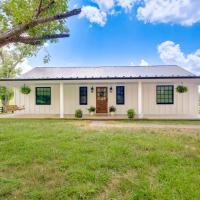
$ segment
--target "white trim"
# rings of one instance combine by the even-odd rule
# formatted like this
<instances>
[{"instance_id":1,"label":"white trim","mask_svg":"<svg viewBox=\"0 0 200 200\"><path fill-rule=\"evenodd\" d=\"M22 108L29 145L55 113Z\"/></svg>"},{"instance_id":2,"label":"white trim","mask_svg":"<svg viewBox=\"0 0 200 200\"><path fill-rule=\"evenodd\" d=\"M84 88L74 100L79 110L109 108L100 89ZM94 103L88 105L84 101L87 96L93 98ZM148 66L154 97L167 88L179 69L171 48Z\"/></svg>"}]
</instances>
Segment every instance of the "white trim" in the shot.
<instances>
[{"instance_id":1,"label":"white trim","mask_svg":"<svg viewBox=\"0 0 200 200\"><path fill-rule=\"evenodd\" d=\"M60 82L60 118L64 118L64 83L62 82Z\"/></svg>"},{"instance_id":2,"label":"white trim","mask_svg":"<svg viewBox=\"0 0 200 200\"><path fill-rule=\"evenodd\" d=\"M142 103L142 82L138 82L138 118L143 118Z\"/></svg>"}]
</instances>

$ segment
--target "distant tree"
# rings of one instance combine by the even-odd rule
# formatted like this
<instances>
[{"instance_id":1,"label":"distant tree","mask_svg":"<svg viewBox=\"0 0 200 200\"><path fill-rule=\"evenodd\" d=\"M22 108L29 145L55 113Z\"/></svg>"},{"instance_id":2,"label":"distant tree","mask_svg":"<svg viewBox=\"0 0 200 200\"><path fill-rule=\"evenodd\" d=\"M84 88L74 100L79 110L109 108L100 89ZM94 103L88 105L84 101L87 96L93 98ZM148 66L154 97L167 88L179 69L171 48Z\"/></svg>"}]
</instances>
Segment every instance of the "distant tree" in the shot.
<instances>
[{"instance_id":1,"label":"distant tree","mask_svg":"<svg viewBox=\"0 0 200 200\"><path fill-rule=\"evenodd\" d=\"M19 45L7 45L7 46L0 49L0 78L12 78L19 74L20 74L20 68L17 68L18 64L22 62L23 62L24 58L28 57L32 55L36 52L38 48L34 46L17 44Z\"/></svg>"},{"instance_id":2,"label":"distant tree","mask_svg":"<svg viewBox=\"0 0 200 200\"><path fill-rule=\"evenodd\" d=\"M0 49L0 78L12 78L21 73L21 68L18 67L19 63L23 62L24 58L25 58L34 54L38 49L37 47L28 45L19 44L17 45L10 45L12 46L7 45L7 46ZM13 92L12 88L9 88L4 86L2 87L1 85L0 90L0 99L4 107L5 106L9 103L9 101L13 96Z\"/></svg>"},{"instance_id":3,"label":"distant tree","mask_svg":"<svg viewBox=\"0 0 200 200\"><path fill-rule=\"evenodd\" d=\"M5 105L8 105L10 100L13 98L14 92L13 94L13 89L11 88L4 87L0 87L0 96L1 102L4 108L7 106Z\"/></svg>"},{"instance_id":4,"label":"distant tree","mask_svg":"<svg viewBox=\"0 0 200 200\"><path fill-rule=\"evenodd\" d=\"M0 47L4 46L11 43L21 43L33 45L43 45L46 40L50 40L52 42L59 38L69 37L69 30L65 26L65 19L66 19L72 16L77 15L81 12L81 9L68 10L68 1L66 0L12 0L4 0L0 2Z\"/></svg>"}]
</instances>

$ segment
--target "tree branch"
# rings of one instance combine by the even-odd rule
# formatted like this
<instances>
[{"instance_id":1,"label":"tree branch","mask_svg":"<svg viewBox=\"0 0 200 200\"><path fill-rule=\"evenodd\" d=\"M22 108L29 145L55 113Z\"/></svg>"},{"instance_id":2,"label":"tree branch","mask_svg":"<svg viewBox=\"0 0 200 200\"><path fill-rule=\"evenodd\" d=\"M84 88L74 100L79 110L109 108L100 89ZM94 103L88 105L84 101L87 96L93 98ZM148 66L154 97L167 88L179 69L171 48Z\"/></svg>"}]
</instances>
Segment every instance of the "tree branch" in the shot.
<instances>
[{"instance_id":1,"label":"tree branch","mask_svg":"<svg viewBox=\"0 0 200 200\"><path fill-rule=\"evenodd\" d=\"M40 13L49 9L55 2L55 0L51 0L47 6L45 6L41 7L40 12Z\"/></svg>"},{"instance_id":2,"label":"tree branch","mask_svg":"<svg viewBox=\"0 0 200 200\"><path fill-rule=\"evenodd\" d=\"M34 45L41 44L43 40L46 40L55 39L68 37L71 36L67 33L60 33L62 34L57 34L47 35L35 37L26 36L22 36L18 37L17 42L28 44Z\"/></svg>"},{"instance_id":3,"label":"tree branch","mask_svg":"<svg viewBox=\"0 0 200 200\"><path fill-rule=\"evenodd\" d=\"M80 14L81 10L81 8L77 9L75 9L70 11L59 14L53 16L43 17L36 19L35 19L30 22L25 24L19 25L15 28L2 34L0 37L0 47L2 47L9 43L13 42L17 42L17 38L23 33L28 30L38 25L46 23L63 19L68 18L72 16Z\"/></svg>"},{"instance_id":4,"label":"tree branch","mask_svg":"<svg viewBox=\"0 0 200 200\"><path fill-rule=\"evenodd\" d=\"M0 55L2 62L3 65L5 61L3 53L3 49L0 50Z\"/></svg>"},{"instance_id":5,"label":"tree branch","mask_svg":"<svg viewBox=\"0 0 200 200\"><path fill-rule=\"evenodd\" d=\"M42 6L42 0L39 2L41 3L37 10L37 12L35 16L37 19L39 15L43 12L49 9L55 2L55 0L51 0L48 5L44 6Z\"/></svg>"},{"instance_id":6,"label":"tree branch","mask_svg":"<svg viewBox=\"0 0 200 200\"><path fill-rule=\"evenodd\" d=\"M10 67L13 69L20 63L21 63L24 57L22 54L20 54L17 59L16 62L12 63Z\"/></svg>"},{"instance_id":7,"label":"tree branch","mask_svg":"<svg viewBox=\"0 0 200 200\"><path fill-rule=\"evenodd\" d=\"M41 11L42 4L42 0L40 0L39 5L36 11L37 11L35 15L36 18L40 15Z\"/></svg>"}]
</instances>

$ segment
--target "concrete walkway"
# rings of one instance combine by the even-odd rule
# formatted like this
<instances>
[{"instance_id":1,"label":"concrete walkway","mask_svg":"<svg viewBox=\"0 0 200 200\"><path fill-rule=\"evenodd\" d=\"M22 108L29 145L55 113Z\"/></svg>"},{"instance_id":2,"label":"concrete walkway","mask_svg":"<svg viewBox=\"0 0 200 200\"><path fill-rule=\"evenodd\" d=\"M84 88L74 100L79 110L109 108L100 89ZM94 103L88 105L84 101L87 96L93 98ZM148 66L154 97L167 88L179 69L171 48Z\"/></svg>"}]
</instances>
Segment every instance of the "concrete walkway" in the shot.
<instances>
[{"instance_id":1,"label":"concrete walkway","mask_svg":"<svg viewBox=\"0 0 200 200\"><path fill-rule=\"evenodd\" d=\"M90 121L92 122L88 125L91 127L111 128L133 128L137 129L146 128L165 129L169 128L178 129L199 129L200 132L200 125L190 125L172 124L153 124L153 122L150 124L136 124L122 123L114 124L104 121Z\"/></svg>"},{"instance_id":2,"label":"concrete walkway","mask_svg":"<svg viewBox=\"0 0 200 200\"><path fill-rule=\"evenodd\" d=\"M59 119L59 114L27 114L21 113L20 111L12 114L11 113L5 114L0 114L0 118L20 118L24 119L28 118L35 119L35 118L44 119L52 118ZM181 115L180 116L176 115L175 116L165 115L144 115L144 119L151 119L158 120L162 119L175 120L181 119L188 120L200 120L200 115L195 116L191 116L185 115L187 116ZM83 114L83 119L88 120L95 120L93 121L102 120L119 120L128 119L127 115L117 115L112 116L108 114L96 114L93 116L91 116L87 114L85 114L84 116ZM64 115L64 118L67 119L75 119L74 113L70 115Z\"/></svg>"}]
</instances>

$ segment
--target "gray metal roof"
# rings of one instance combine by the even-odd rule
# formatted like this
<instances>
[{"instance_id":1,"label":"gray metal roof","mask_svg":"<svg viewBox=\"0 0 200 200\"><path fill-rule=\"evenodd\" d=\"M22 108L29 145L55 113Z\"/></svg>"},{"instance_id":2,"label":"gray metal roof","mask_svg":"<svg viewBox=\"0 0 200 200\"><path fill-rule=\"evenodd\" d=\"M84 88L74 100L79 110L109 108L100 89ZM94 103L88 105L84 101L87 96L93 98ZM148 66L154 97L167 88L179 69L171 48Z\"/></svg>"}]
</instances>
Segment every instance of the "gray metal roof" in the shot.
<instances>
[{"instance_id":1,"label":"gray metal roof","mask_svg":"<svg viewBox=\"0 0 200 200\"><path fill-rule=\"evenodd\" d=\"M133 78L164 77L192 77L196 76L192 73L178 66L171 66L161 65L159 66L126 66L98 67L37 67L24 74L19 77L16 78L19 79L81 79L102 78Z\"/></svg>"}]
</instances>

